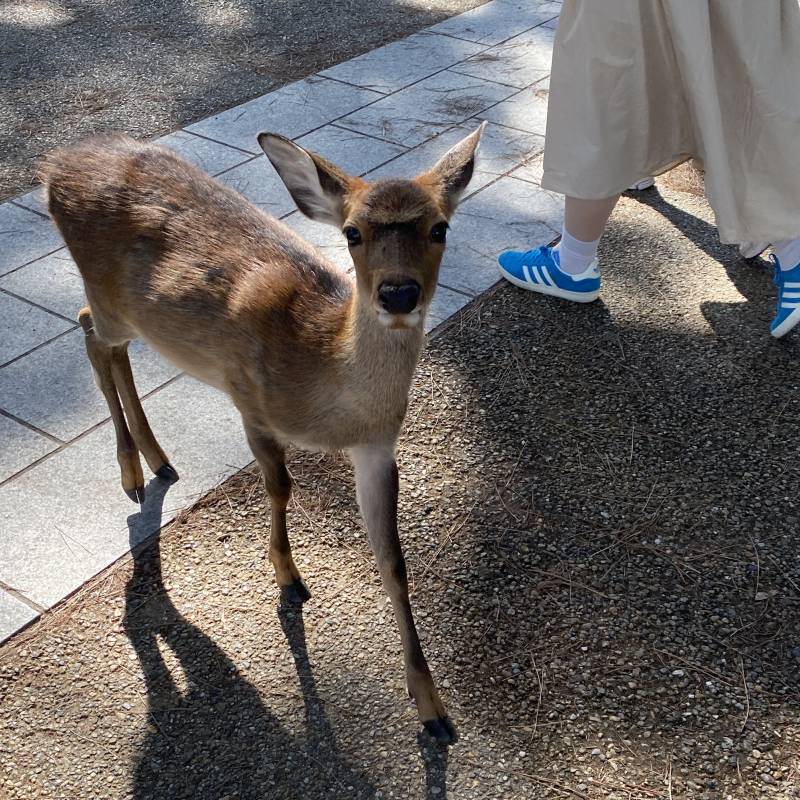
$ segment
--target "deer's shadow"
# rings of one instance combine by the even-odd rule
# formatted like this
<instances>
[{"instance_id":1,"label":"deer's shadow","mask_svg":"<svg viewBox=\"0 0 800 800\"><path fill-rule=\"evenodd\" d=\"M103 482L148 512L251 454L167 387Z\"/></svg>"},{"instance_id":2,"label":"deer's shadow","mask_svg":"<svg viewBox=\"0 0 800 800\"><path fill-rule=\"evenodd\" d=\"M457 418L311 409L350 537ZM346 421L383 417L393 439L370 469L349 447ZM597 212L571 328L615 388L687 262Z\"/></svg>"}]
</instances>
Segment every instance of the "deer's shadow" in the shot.
<instances>
[{"instance_id":1,"label":"deer's shadow","mask_svg":"<svg viewBox=\"0 0 800 800\"><path fill-rule=\"evenodd\" d=\"M162 798L222 799L305 798L311 795L335 798L369 798L376 793L369 781L346 763L340 753L317 690L307 655L302 609L279 609L282 626L295 660L306 711L307 735L301 738L287 730L263 702L256 687L249 683L222 649L211 638L181 615L170 599L162 578L159 534L134 551L134 571L126 586L124 629L137 654L145 680L147 696L147 729L132 771L133 796L139 800ZM131 541L137 541L140 528L154 522L157 527L168 482L155 478L147 488L147 500L140 512L128 518ZM313 785L309 766L313 762Z\"/></svg>"}]
</instances>

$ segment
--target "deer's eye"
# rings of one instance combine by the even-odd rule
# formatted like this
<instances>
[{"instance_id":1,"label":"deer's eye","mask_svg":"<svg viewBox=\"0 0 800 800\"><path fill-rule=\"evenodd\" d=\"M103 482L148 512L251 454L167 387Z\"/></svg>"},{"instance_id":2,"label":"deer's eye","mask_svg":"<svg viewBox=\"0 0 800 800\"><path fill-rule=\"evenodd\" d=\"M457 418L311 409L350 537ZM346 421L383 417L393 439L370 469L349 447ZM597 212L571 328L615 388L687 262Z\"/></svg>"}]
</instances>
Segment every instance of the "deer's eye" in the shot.
<instances>
[{"instance_id":1,"label":"deer's eye","mask_svg":"<svg viewBox=\"0 0 800 800\"><path fill-rule=\"evenodd\" d=\"M358 245L362 243L362 239L361 235L359 231L356 227L352 226L348 226L343 231L346 237L349 246L354 246Z\"/></svg>"},{"instance_id":2,"label":"deer's eye","mask_svg":"<svg viewBox=\"0 0 800 800\"><path fill-rule=\"evenodd\" d=\"M431 240L436 243L445 244L448 226L447 222L441 222L433 226L430 233Z\"/></svg>"}]
</instances>

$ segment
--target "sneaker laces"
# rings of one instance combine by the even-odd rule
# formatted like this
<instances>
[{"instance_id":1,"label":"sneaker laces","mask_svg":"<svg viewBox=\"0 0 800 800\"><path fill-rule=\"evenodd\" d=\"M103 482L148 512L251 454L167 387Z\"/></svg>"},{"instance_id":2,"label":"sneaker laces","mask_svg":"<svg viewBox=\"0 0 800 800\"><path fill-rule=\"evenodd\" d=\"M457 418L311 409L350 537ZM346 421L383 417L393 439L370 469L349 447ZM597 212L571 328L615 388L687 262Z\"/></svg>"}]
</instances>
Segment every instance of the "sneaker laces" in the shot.
<instances>
[{"instance_id":1,"label":"sneaker laces","mask_svg":"<svg viewBox=\"0 0 800 800\"><path fill-rule=\"evenodd\" d=\"M540 255L543 256L548 254L549 247L546 244L537 248L526 251L523 254L524 257L528 257Z\"/></svg>"}]
</instances>

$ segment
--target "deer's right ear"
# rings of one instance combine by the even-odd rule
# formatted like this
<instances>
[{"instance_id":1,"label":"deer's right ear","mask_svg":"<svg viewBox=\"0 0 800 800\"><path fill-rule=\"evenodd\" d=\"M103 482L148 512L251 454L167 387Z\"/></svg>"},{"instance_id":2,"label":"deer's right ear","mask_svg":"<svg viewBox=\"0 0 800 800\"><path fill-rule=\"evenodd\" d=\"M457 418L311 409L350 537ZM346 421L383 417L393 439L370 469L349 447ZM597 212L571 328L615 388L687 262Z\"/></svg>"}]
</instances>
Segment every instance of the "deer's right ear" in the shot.
<instances>
[{"instance_id":1,"label":"deer's right ear","mask_svg":"<svg viewBox=\"0 0 800 800\"><path fill-rule=\"evenodd\" d=\"M309 218L339 227L344 223L344 200L352 179L349 175L322 157L306 150L281 135L270 133L259 133L258 138L259 144L273 165L300 210Z\"/></svg>"}]
</instances>

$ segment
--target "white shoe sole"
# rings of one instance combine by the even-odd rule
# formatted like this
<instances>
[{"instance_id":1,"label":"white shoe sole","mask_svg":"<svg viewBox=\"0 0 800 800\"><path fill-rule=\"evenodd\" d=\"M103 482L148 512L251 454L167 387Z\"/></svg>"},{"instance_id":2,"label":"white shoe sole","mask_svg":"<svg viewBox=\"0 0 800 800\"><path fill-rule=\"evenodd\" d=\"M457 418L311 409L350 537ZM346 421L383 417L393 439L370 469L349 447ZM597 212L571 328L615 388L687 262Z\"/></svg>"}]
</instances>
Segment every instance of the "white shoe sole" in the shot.
<instances>
[{"instance_id":1,"label":"white shoe sole","mask_svg":"<svg viewBox=\"0 0 800 800\"><path fill-rule=\"evenodd\" d=\"M797 308L778 326L773 330L769 331L774 338L780 338L793 329L800 321L800 308Z\"/></svg>"},{"instance_id":2,"label":"white shoe sole","mask_svg":"<svg viewBox=\"0 0 800 800\"><path fill-rule=\"evenodd\" d=\"M592 292L574 292L561 289L556 286L549 286L542 284L535 284L519 279L505 271L501 265L497 265L502 276L508 281L514 285L527 290L568 300L579 303L588 303L597 299L599 295L599 290Z\"/></svg>"},{"instance_id":3,"label":"white shoe sole","mask_svg":"<svg viewBox=\"0 0 800 800\"><path fill-rule=\"evenodd\" d=\"M631 185L628 189L628 191L642 191L651 187L655 185L655 179L651 177L647 177L642 179Z\"/></svg>"}]
</instances>

